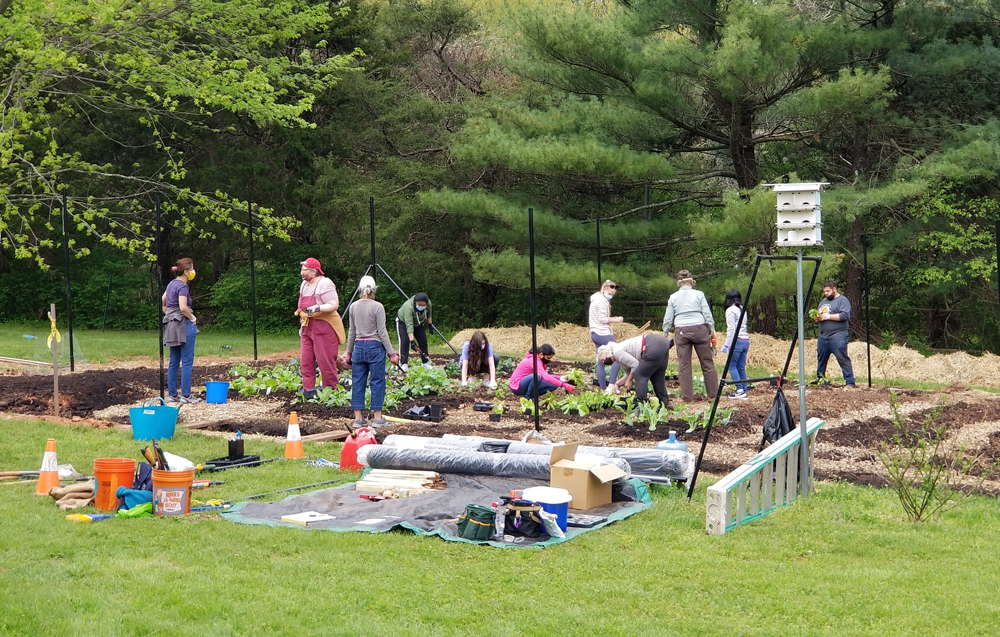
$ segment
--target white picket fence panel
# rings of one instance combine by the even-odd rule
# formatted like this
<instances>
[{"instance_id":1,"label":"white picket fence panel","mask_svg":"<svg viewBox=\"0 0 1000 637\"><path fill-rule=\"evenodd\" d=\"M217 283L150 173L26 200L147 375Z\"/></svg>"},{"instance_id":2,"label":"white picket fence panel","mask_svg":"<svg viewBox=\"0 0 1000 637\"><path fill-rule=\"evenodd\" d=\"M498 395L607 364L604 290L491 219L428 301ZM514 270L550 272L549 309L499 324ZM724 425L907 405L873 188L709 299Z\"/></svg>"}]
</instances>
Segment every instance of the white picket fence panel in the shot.
<instances>
[{"instance_id":1,"label":"white picket fence panel","mask_svg":"<svg viewBox=\"0 0 1000 637\"><path fill-rule=\"evenodd\" d=\"M768 515L776 508L790 504L796 500L801 489L798 474L801 439L801 432L796 428L745 463L707 490L707 506L706 529L709 534L720 535L748 522ZM818 431L825 422L817 418L810 418L806 424L809 464L809 483L813 485L815 439Z\"/></svg>"}]
</instances>

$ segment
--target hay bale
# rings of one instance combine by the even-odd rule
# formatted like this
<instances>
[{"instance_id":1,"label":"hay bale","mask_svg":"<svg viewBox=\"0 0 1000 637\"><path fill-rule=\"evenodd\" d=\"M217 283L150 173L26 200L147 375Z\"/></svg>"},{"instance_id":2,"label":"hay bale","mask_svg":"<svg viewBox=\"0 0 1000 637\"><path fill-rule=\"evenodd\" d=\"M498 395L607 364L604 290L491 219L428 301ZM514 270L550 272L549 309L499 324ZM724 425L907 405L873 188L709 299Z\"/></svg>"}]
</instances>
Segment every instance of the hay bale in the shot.
<instances>
[{"instance_id":1,"label":"hay bale","mask_svg":"<svg viewBox=\"0 0 1000 637\"><path fill-rule=\"evenodd\" d=\"M556 351L558 358L587 360L595 357L595 350L588 327L567 323L560 323L551 328L537 327L537 341L539 345L546 343L551 344ZM518 326L506 328L477 328L462 330L451 339L451 343L457 350L478 329L482 330L496 352L519 359L531 348L531 326ZM638 326L628 323L613 325L615 336L620 340L636 334Z\"/></svg>"}]
</instances>

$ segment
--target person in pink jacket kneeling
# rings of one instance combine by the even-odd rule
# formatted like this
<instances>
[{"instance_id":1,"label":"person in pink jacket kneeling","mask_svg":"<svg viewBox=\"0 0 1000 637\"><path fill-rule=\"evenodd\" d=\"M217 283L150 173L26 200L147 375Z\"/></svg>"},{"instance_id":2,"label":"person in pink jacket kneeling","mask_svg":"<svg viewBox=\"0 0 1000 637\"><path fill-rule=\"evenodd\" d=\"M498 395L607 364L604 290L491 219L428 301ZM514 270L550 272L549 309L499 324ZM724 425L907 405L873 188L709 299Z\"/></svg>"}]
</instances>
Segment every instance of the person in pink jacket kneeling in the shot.
<instances>
[{"instance_id":1,"label":"person in pink jacket kneeling","mask_svg":"<svg viewBox=\"0 0 1000 637\"><path fill-rule=\"evenodd\" d=\"M534 360L537 356L538 381L538 396L542 395L562 387L568 392L573 392L574 386L566 381L565 377L549 374L547 368L555 354L555 350L551 345L546 343L537 348L537 352L529 351L526 356L517 366L511 376L509 387L514 395L525 396L533 396L534 386Z\"/></svg>"}]
</instances>

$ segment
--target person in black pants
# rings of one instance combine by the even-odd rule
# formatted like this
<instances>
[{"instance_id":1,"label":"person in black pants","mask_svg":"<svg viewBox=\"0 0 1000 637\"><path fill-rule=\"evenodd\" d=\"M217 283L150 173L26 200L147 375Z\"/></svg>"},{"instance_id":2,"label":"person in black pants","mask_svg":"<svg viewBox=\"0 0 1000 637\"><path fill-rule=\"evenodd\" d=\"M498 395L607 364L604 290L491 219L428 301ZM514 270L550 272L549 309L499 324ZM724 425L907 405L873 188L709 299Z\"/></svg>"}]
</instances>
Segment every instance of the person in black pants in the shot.
<instances>
[{"instance_id":1,"label":"person in black pants","mask_svg":"<svg viewBox=\"0 0 1000 637\"><path fill-rule=\"evenodd\" d=\"M598 350L598 358L604 360L606 366L617 362L627 375L614 383L608 383L609 391L617 392L634 381L636 398L641 401L648 400L648 383L652 381L654 393L664 406L668 401L665 378L672 341L657 333L643 336L637 336L618 343L611 343L601 346Z\"/></svg>"},{"instance_id":2,"label":"person in black pants","mask_svg":"<svg viewBox=\"0 0 1000 637\"><path fill-rule=\"evenodd\" d=\"M419 349L422 362L424 367L430 369L432 366L429 359L426 325L432 325L432 314L431 305L427 293L419 292L405 302L397 312L396 323L398 338L398 348L401 366L404 370L408 369L409 350L412 346Z\"/></svg>"}]
</instances>

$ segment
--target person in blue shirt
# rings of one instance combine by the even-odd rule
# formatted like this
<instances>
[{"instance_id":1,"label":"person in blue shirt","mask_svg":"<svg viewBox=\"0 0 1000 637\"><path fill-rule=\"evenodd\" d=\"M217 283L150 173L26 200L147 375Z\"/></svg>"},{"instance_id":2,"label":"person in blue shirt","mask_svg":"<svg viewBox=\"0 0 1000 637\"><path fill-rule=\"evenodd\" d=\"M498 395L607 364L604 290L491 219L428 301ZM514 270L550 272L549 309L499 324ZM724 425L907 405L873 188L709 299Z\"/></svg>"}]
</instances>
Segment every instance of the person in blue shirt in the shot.
<instances>
[{"instance_id":1,"label":"person in blue shirt","mask_svg":"<svg viewBox=\"0 0 1000 637\"><path fill-rule=\"evenodd\" d=\"M468 377L489 372L488 388L496 390L496 368L499 362L499 356L495 354L484 332L476 330L469 340L464 342L460 358L461 366L461 384L463 388L467 387Z\"/></svg>"},{"instance_id":2,"label":"person in blue shirt","mask_svg":"<svg viewBox=\"0 0 1000 637\"><path fill-rule=\"evenodd\" d=\"M851 303L847 298L839 293L835 281L829 280L824 283L822 288L824 297L819 304L816 320L819 325L819 334L817 346L818 359L815 384L823 383L828 385L826 378L826 369L830 354L834 355L841 368L847 388L856 387L852 364L848 354L848 334L851 311Z\"/></svg>"}]
</instances>

